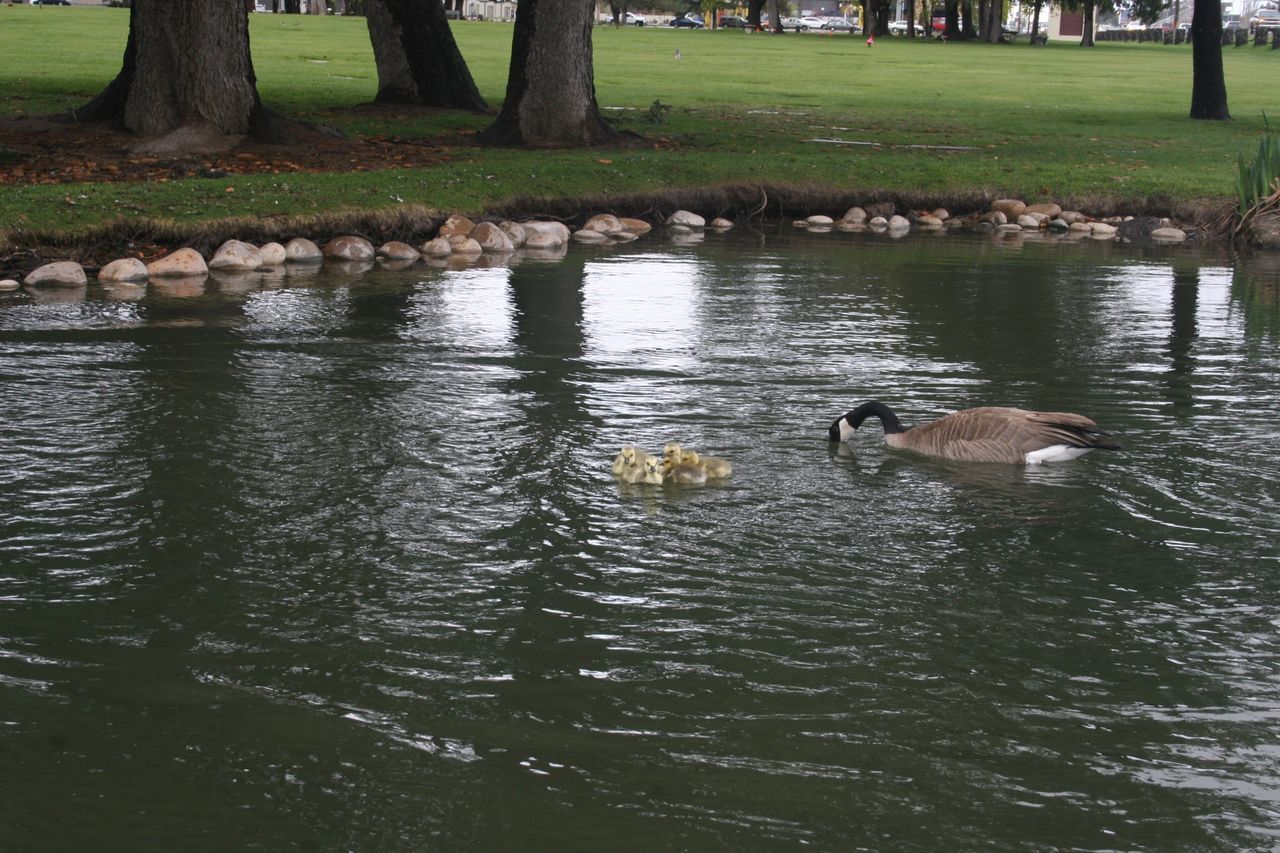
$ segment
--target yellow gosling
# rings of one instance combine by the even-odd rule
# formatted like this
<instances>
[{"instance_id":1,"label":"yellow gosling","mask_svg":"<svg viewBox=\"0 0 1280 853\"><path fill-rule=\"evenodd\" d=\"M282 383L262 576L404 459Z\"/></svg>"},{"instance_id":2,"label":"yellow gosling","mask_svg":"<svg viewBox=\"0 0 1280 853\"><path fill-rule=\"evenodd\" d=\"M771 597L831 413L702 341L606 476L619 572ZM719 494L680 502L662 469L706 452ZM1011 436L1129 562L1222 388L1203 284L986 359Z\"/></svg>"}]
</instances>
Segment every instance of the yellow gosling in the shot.
<instances>
[{"instance_id":1,"label":"yellow gosling","mask_svg":"<svg viewBox=\"0 0 1280 853\"><path fill-rule=\"evenodd\" d=\"M650 484L656 484L660 485L664 482L665 476L663 468L663 460L651 455L646 455L643 464L644 475L643 482Z\"/></svg>"},{"instance_id":2,"label":"yellow gosling","mask_svg":"<svg viewBox=\"0 0 1280 853\"><path fill-rule=\"evenodd\" d=\"M619 453L613 462L612 471L615 476L622 476L626 468L640 464L638 460L647 454L631 445L624 445Z\"/></svg>"},{"instance_id":3,"label":"yellow gosling","mask_svg":"<svg viewBox=\"0 0 1280 853\"><path fill-rule=\"evenodd\" d=\"M692 464L701 468L706 472L708 479L719 479L731 477L732 467L728 461L720 458L700 456L696 451L684 451L681 462Z\"/></svg>"},{"instance_id":4,"label":"yellow gosling","mask_svg":"<svg viewBox=\"0 0 1280 853\"><path fill-rule=\"evenodd\" d=\"M671 468L667 475L667 479L673 482L687 484L704 484L707 480L707 473L702 467L688 463L682 461Z\"/></svg>"}]
</instances>

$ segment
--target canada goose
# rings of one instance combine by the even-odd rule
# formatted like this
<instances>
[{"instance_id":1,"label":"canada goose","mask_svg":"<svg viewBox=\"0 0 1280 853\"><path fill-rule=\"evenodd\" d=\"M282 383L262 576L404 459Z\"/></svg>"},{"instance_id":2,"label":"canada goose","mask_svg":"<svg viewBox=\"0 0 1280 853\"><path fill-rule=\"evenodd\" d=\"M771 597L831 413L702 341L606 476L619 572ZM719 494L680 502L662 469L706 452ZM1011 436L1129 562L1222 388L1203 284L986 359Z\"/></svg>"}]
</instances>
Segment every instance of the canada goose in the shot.
<instances>
[{"instance_id":1,"label":"canada goose","mask_svg":"<svg viewBox=\"0 0 1280 853\"><path fill-rule=\"evenodd\" d=\"M680 461L671 467L666 473L666 480L673 482L687 484L702 484L706 483L708 476L706 469L701 466L684 461Z\"/></svg>"},{"instance_id":2,"label":"canada goose","mask_svg":"<svg viewBox=\"0 0 1280 853\"><path fill-rule=\"evenodd\" d=\"M642 460L647 454L643 451L631 445L624 445L615 459L613 463L612 469L614 476L622 476L625 470L630 467L640 465Z\"/></svg>"},{"instance_id":3,"label":"canada goose","mask_svg":"<svg viewBox=\"0 0 1280 853\"><path fill-rule=\"evenodd\" d=\"M681 445L675 442L670 442L664 445L663 452L663 464L664 470L669 472L673 467L681 462L683 453Z\"/></svg>"},{"instance_id":4,"label":"canada goose","mask_svg":"<svg viewBox=\"0 0 1280 853\"><path fill-rule=\"evenodd\" d=\"M621 482L629 484L636 484L644 482L647 475L647 470L645 465L641 460L636 464L625 467L617 477ZM655 458L646 456L647 459L655 459L655 465L659 464Z\"/></svg>"},{"instance_id":5,"label":"canada goose","mask_svg":"<svg viewBox=\"0 0 1280 853\"><path fill-rule=\"evenodd\" d=\"M664 481L665 477L663 465L663 460L651 455L646 455L643 464L644 475L643 482L650 484L654 484L661 485Z\"/></svg>"},{"instance_id":6,"label":"canada goose","mask_svg":"<svg viewBox=\"0 0 1280 853\"><path fill-rule=\"evenodd\" d=\"M682 456L682 462L691 464L703 469L709 479L720 479L729 477L732 473L732 466L728 461L720 458L702 456L695 451L683 451Z\"/></svg>"},{"instance_id":7,"label":"canada goose","mask_svg":"<svg viewBox=\"0 0 1280 853\"><path fill-rule=\"evenodd\" d=\"M1014 408L986 407L961 410L935 421L908 428L903 427L894 413L883 403L873 401L864 403L835 421L829 429L829 441L848 441L867 417L874 416L880 419L885 435L885 441L890 447L914 451L926 455L959 461L1034 464L1074 459L1097 448L1120 449L1120 445L1108 434L1098 429L1094 421L1078 414L1028 411Z\"/></svg>"}]
</instances>

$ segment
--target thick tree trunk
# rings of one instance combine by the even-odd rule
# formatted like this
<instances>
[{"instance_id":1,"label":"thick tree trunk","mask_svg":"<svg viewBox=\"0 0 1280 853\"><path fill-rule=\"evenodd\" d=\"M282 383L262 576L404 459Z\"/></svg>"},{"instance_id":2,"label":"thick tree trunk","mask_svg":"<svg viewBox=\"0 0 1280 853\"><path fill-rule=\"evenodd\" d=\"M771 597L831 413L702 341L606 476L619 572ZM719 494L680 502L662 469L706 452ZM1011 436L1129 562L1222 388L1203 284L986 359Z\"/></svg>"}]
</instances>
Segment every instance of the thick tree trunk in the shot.
<instances>
[{"instance_id":1,"label":"thick tree trunk","mask_svg":"<svg viewBox=\"0 0 1280 853\"><path fill-rule=\"evenodd\" d=\"M437 0L367 0L366 17L378 72L379 86L376 100L380 102L420 103L432 106L481 112L489 110L453 37L443 5Z\"/></svg>"},{"instance_id":2,"label":"thick tree trunk","mask_svg":"<svg viewBox=\"0 0 1280 853\"><path fill-rule=\"evenodd\" d=\"M1033 16L1030 35L1030 43L1033 47L1038 44L1040 16L1043 0L1035 0Z\"/></svg>"},{"instance_id":3,"label":"thick tree trunk","mask_svg":"<svg viewBox=\"0 0 1280 853\"><path fill-rule=\"evenodd\" d=\"M1001 25L1001 14L1003 6L1001 0L986 0L982 25L982 36L985 41L992 44L998 43L1002 38Z\"/></svg>"},{"instance_id":4,"label":"thick tree trunk","mask_svg":"<svg viewBox=\"0 0 1280 853\"><path fill-rule=\"evenodd\" d=\"M184 128L195 145L213 136L253 134L258 139L273 140L277 131L259 101L250 53L247 16L242 5L221 0L187 0L181 4L162 0L134 0L130 9L130 30L121 72L93 101L71 114L77 120L111 120L124 129L143 135L164 135Z\"/></svg>"},{"instance_id":5,"label":"thick tree trunk","mask_svg":"<svg viewBox=\"0 0 1280 853\"><path fill-rule=\"evenodd\" d=\"M977 38L974 12L972 6L972 2L963 2L961 7L962 17L962 34L963 38L972 40Z\"/></svg>"},{"instance_id":6,"label":"thick tree trunk","mask_svg":"<svg viewBox=\"0 0 1280 853\"><path fill-rule=\"evenodd\" d=\"M1225 120L1230 119L1221 51L1221 0L1195 0L1190 31L1193 51L1193 80L1190 117L1194 119Z\"/></svg>"},{"instance_id":7,"label":"thick tree trunk","mask_svg":"<svg viewBox=\"0 0 1280 853\"><path fill-rule=\"evenodd\" d=\"M959 20L959 0L945 0L944 35L947 40L959 39L961 35Z\"/></svg>"},{"instance_id":8,"label":"thick tree trunk","mask_svg":"<svg viewBox=\"0 0 1280 853\"><path fill-rule=\"evenodd\" d=\"M783 30L779 5L778 0L766 0L766 7L768 18L768 26L771 32L781 33Z\"/></svg>"},{"instance_id":9,"label":"thick tree trunk","mask_svg":"<svg viewBox=\"0 0 1280 853\"><path fill-rule=\"evenodd\" d=\"M599 144L616 138L617 132L603 119L595 97L591 32L592 0L518 0L506 97L496 121L479 135L484 143L541 147L579 147Z\"/></svg>"},{"instance_id":10,"label":"thick tree trunk","mask_svg":"<svg viewBox=\"0 0 1280 853\"><path fill-rule=\"evenodd\" d=\"M1083 29L1080 46L1091 47L1095 46L1094 31L1094 25L1095 5L1094 0L1085 0L1082 7L1084 12Z\"/></svg>"}]
</instances>

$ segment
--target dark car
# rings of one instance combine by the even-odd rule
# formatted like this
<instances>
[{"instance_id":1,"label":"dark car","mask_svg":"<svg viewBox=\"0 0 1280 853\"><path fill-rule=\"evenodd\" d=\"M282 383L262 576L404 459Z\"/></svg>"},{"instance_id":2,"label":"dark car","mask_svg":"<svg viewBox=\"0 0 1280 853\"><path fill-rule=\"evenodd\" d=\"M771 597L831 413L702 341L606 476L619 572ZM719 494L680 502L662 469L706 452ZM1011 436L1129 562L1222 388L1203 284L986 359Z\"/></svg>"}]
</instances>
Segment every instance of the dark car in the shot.
<instances>
[{"instance_id":1,"label":"dark car","mask_svg":"<svg viewBox=\"0 0 1280 853\"><path fill-rule=\"evenodd\" d=\"M747 23L746 19L739 16L729 15L719 17L719 26L726 28L739 28L746 27Z\"/></svg>"},{"instance_id":2,"label":"dark car","mask_svg":"<svg viewBox=\"0 0 1280 853\"><path fill-rule=\"evenodd\" d=\"M69 0L33 0L32 5L44 5L67 6L71 6Z\"/></svg>"},{"instance_id":3,"label":"dark car","mask_svg":"<svg viewBox=\"0 0 1280 853\"><path fill-rule=\"evenodd\" d=\"M704 28L704 22L694 17L682 16L673 19L669 22L669 26L677 28L682 28L699 29Z\"/></svg>"}]
</instances>

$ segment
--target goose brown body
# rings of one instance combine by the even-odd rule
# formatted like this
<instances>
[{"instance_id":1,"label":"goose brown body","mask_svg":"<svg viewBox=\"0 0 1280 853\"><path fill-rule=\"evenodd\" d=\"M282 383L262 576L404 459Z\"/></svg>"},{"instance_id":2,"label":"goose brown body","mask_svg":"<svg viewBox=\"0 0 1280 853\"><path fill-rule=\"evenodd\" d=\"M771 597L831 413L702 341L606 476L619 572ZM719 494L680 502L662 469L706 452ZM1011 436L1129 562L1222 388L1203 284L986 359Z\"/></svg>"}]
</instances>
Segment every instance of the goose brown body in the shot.
<instances>
[{"instance_id":1,"label":"goose brown body","mask_svg":"<svg viewBox=\"0 0 1280 853\"><path fill-rule=\"evenodd\" d=\"M1096 449L1119 449L1120 445L1091 419L1079 414L1059 412L1040 412L1004 407L985 407L962 410L937 420L909 428L903 428L896 416L882 403L874 401L859 406L832 424L828 434L832 441L847 440L868 416L878 417L884 427L886 443L891 447L957 461L1026 464L1072 459Z\"/></svg>"}]
</instances>

